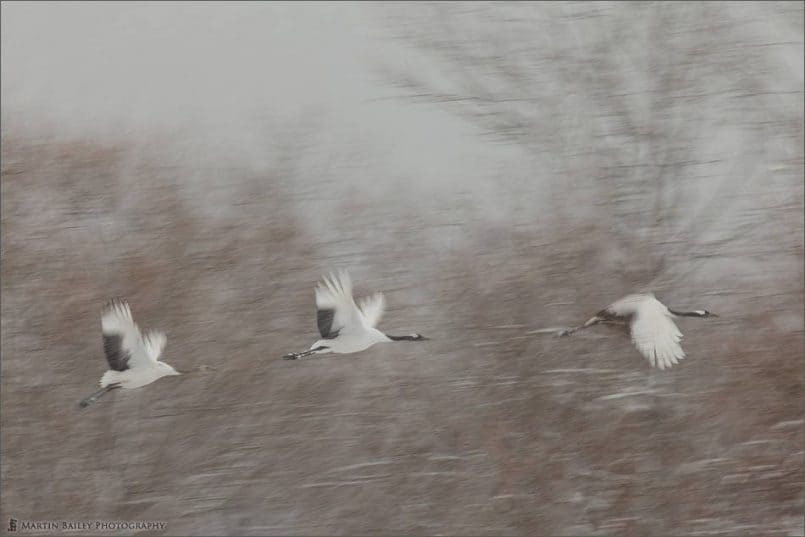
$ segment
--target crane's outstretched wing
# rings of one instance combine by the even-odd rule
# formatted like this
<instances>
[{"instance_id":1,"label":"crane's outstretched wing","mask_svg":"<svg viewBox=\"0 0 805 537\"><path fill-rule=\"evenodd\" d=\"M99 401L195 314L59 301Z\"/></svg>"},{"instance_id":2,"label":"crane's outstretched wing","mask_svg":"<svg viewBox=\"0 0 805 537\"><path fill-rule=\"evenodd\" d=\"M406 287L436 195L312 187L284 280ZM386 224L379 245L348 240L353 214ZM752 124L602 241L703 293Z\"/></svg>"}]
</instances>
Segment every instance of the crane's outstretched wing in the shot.
<instances>
[{"instance_id":1,"label":"crane's outstretched wing","mask_svg":"<svg viewBox=\"0 0 805 537\"><path fill-rule=\"evenodd\" d=\"M676 325L670 317L666 307L655 300L645 302L639 306L630 328L632 341L636 347L649 361L652 367L657 367L661 369L670 368L686 356L679 342L683 336Z\"/></svg>"},{"instance_id":2,"label":"crane's outstretched wing","mask_svg":"<svg viewBox=\"0 0 805 537\"><path fill-rule=\"evenodd\" d=\"M384 312L385 304L385 299L383 293L377 293L363 298L358 301L358 305L364 324L367 328L371 328L376 327Z\"/></svg>"},{"instance_id":3,"label":"crane's outstretched wing","mask_svg":"<svg viewBox=\"0 0 805 537\"><path fill-rule=\"evenodd\" d=\"M111 370L124 371L143 363L153 361L143 343L139 327L134 323L128 303L124 300L114 299L107 304L102 313L101 320L105 355Z\"/></svg>"},{"instance_id":4,"label":"crane's outstretched wing","mask_svg":"<svg viewBox=\"0 0 805 537\"><path fill-rule=\"evenodd\" d=\"M335 314L335 309L321 309L317 302L317 325L322 338L327 339L332 339L338 336L338 330L333 330L332 327Z\"/></svg>"},{"instance_id":5,"label":"crane's outstretched wing","mask_svg":"<svg viewBox=\"0 0 805 537\"><path fill-rule=\"evenodd\" d=\"M362 328L363 320L352 295L352 284L347 272L343 271L337 276L331 274L329 278L325 277L316 287L317 323L322 339L333 339L343 332L348 332Z\"/></svg>"},{"instance_id":6,"label":"crane's outstretched wing","mask_svg":"<svg viewBox=\"0 0 805 537\"><path fill-rule=\"evenodd\" d=\"M158 360L166 344L167 338L163 332L159 331L148 331L142 339L144 349L149 359L154 362Z\"/></svg>"}]
</instances>

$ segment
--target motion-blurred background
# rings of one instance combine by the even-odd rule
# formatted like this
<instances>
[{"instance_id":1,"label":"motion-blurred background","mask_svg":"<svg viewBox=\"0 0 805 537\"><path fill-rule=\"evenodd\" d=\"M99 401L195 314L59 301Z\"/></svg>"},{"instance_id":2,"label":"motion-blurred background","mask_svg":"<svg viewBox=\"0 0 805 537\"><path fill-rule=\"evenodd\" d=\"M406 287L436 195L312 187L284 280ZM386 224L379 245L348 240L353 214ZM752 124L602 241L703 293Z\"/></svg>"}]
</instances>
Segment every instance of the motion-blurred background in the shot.
<instances>
[{"instance_id":1,"label":"motion-blurred background","mask_svg":"<svg viewBox=\"0 0 805 537\"><path fill-rule=\"evenodd\" d=\"M803 3L680 3L35 3L7 2L2 10L2 522L9 520L155 520L167 523L167 535L672 535L803 535ZM433 341L375 347L359 354L293 362L278 359L317 340L313 287L321 273L350 268L358 295L383 290L389 305L380 327L391 333L421 332ZM168 332L165 361L179 368L210 364L215 373L164 379L139 390L112 393L85 412L75 406L105 371L98 313L116 295L128 298L139 325ZM688 358L670 371L652 370L623 334L600 327L566 340L525 334L535 328L576 324L629 291L652 290L672 308L713 310L719 319L679 321Z\"/></svg>"}]
</instances>

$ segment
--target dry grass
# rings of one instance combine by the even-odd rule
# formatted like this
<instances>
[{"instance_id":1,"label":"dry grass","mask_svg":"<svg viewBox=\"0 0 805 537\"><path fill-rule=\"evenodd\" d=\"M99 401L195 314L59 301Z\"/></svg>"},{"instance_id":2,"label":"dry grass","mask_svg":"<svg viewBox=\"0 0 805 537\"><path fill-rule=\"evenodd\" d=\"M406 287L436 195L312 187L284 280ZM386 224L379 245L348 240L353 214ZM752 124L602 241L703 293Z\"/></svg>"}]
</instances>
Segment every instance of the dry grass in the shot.
<instances>
[{"instance_id":1,"label":"dry grass","mask_svg":"<svg viewBox=\"0 0 805 537\"><path fill-rule=\"evenodd\" d=\"M610 254L609 232L593 214L583 227L556 214L525 230L465 223L470 246L437 251L425 240L439 216L406 219L403 207L362 208L361 218L373 225L371 235L346 211L339 227L342 257L329 257L316 249L334 237L317 236L300 226L300 203L276 178L247 170L214 171L195 179L225 189L236 217L207 218L200 200L187 196L185 170L162 166L154 155L85 143L41 144L4 135L2 198L2 512L20 519L165 520L170 535L451 534L685 534L801 534L803 529L802 268L778 273L776 281L737 280L706 299L699 281L683 290L666 288L667 299L723 313L721 320L683 323L688 359L669 372L651 371L622 334L600 331L567 340L523 335L532 328L577 322L620 295L654 278L654 262L624 272ZM356 278L360 292L385 288L390 306L382 326L390 332L417 330L434 339L422 344L380 346L356 355L290 363L277 358L314 340L312 285L322 270L368 262ZM104 370L97 312L114 295L127 296L141 325L165 328L169 338L165 359L180 368L203 362L218 368L214 374L162 380L142 390L113 394L83 413L75 407Z\"/></svg>"}]
</instances>

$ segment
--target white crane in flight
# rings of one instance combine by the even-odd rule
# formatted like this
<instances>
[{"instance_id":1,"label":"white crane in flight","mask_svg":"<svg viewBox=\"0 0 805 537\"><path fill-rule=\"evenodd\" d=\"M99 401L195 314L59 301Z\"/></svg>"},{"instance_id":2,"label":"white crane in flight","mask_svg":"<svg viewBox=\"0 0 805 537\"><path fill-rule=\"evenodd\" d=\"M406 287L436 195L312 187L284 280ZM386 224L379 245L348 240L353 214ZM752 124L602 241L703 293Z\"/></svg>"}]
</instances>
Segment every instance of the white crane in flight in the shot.
<instances>
[{"instance_id":1,"label":"white crane in flight","mask_svg":"<svg viewBox=\"0 0 805 537\"><path fill-rule=\"evenodd\" d=\"M104 349L109 368L99 381L101 389L79 402L80 406L86 407L110 391L117 388L134 389L151 383L162 377L181 374L171 366L158 360L166 344L167 339L164 333L156 331L150 331L143 335L133 320L129 306L125 300L113 299L106 306L102 312L101 321Z\"/></svg>"},{"instance_id":2,"label":"white crane in flight","mask_svg":"<svg viewBox=\"0 0 805 537\"><path fill-rule=\"evenodd\" d=\"M661 369L669 368L684 358L685 354L679 342L683 336L672 319L676 317L692 317L705 318L718 316L706 310L682 311L670 309L654 297L654 293L634 294L624 297L604 308L582 325L573 328L560 330L548 329L537 332L552 331L562 337L598 324L612 324L628 326L632 342L641 354L650 362L651 366Z\"/></svg>"},{"instance_id":3,"label":"white crane in flight","mask_svg":"<svg viewBox=\"0 0 805 537\"><path fill-rule=\"evenodd\" d=\"M378 343L397 341L420 341L429 339L416 333L404 336L396 336L388 335L375 328L384 311L385 301L383 294L377 293L356 302L353 297L351 280L347 272L343 271L337 276L332 274L317 285L315 291L317 310L317 325L322 338L314 343L308 351L285 354L284 359L293 360L315 354L328 353L355 353L366 349Z\"/></svg>"}]
</instances>

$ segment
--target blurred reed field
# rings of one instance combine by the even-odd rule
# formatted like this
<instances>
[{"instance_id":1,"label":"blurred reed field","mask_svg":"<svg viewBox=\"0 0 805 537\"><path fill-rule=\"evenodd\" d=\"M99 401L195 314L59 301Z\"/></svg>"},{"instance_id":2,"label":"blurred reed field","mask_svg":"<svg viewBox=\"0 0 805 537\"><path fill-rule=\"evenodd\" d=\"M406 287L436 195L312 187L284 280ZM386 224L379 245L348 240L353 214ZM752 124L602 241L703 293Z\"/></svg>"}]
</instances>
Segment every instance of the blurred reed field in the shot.
<instances>
[{"instance_id":1,"label":"blurred reed field","mask_svg":"<svg viewBox=\"0 0 805 537\"><path fill-rule=\"evenodd\" d=\"M49 6L72 35L61 46L98 69L56 65L60 48L36 55L27 35L37 25L61 36L42 8L3 5L3 79L0 285L2 289L2 525L13 519L165 521L167 535L800 535L803 527L803 238L803 3L551 3L344 4L341 12L321 4L129 5L110 19L111 5ZM317 338L313 287L322 273L348 267L359 296L382 290L388 303L380 328L391 333L421 332L429 342L376 346L357 354L283 362L285 352L304 350ZM127 297L139 326L167 331L164 360L182 370L203 363L217 368L209 374L167 378L137 390L113 392L84 412L76 408L104 371L99 310L113 296ZM650 290L671 307L713 310L719 319L679 319L687 358L669 371L652 370L623 333L603 326L567 339L526 333L539 327L576 325L625 293ZM105 36L117 64L92 55L89 36ZM290 93L262 96L262 78ZM121 12L140 35L120 34ZM261 61L236 66L247 50ZM128 47L153 60L137 64ZM187 49L163 37L183 35ZM39 88L57 80L59 92ZM200 78L210 68L221 77Z\"/></svg>"}]
</instances>

